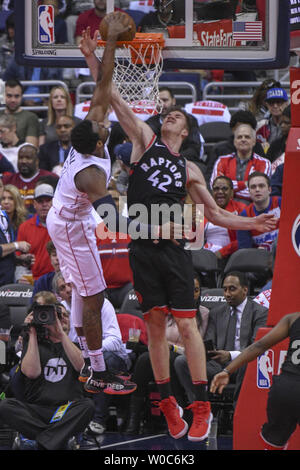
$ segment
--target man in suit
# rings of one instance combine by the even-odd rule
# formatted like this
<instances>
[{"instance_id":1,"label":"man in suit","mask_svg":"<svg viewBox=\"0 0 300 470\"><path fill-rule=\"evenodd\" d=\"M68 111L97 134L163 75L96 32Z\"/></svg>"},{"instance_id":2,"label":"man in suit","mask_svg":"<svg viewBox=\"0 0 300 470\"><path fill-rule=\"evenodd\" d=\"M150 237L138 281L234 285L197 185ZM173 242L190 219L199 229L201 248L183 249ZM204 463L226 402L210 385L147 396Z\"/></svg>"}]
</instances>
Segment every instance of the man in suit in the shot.
<instances>
[{"instance_id":1,"label":"man in suit","mask_svg":"<svg viewBox=\"0 0 300 470\"><path fill-rule=\"evenodd\" d=\"M212 308L209 314L208 326L206 332L204 340L206 341L211 340L214 346L214 350L207 352L207 372L208 382L210 382L216 374L225 368L227 364L240 354L241 351L255 341L256 334L259 328L265 326L267 319L268 309L258 304L247 296L248 292L247 279L243 273L237 272L231 272L226 275L223 282L224 295L227 305L222 304L218 307ZM187 394L188 400L193 401L193 389L185 355L180 355L175 361L174 366L179 379ZM234 401L237 400L239 392L245 371L245 369L239 369L239 373L231 375L231 381L235 383Z\"/></svg>"},{"instance_id":2,"label":"man in suit","mask_svg":"<svg viewBox=\"0 0 300 470\"><path fill-rule=\"evenodd\" d=\"M52 171L60 176L60 172L71 147L71 132L75 125L74 119L70 116L65 115L59 117L55 125L56 131L58 136L58 140L52 141L44 144L40 146L38 155L39 159L39 168L45 170Z\"/></svg>"}]
</instances>

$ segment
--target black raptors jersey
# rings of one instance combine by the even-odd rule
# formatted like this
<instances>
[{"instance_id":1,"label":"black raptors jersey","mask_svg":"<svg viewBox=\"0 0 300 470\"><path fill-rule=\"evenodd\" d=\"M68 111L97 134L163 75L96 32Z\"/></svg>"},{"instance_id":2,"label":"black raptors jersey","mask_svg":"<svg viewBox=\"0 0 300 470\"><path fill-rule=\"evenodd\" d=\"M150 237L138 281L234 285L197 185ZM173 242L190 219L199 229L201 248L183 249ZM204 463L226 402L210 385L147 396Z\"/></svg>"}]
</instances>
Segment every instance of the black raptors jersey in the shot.
<instances>
[{"instance_id":1,"label":"black raptors jersey","mask_svg":"<svg viewBox=\"0 0 300 470\"><path fill-rule=\"evenodd\" d=\"M291 373L296 374L300 377L300 316L292 325L289 333L290 339L289 346L286 358L282 367L282 371Z\"/></svg>"},{"instance_id":2,"label":"black raptors jersey","mask_svg":"<svg viewBox=\"0 0 300 470\"><path fill-rule=\"evenodd\" d=\"M186 170L186 160L180 154L172 153L166 145L156 137L138 162L131 165L131 172L129 178L129 185L127 193L127 199L130 217L134 218L134 214L130 214L130 208L135 204L143 204L146 208L148 212L148 219L146 223L154 223L151 217L151 207L153 211L163 204L169 207L174 205L178 206L178 210L182 212L184 201L187 193L186 190L187 177ZM170 215L172 219L171 211Z\"/></svg>"}]
</instances>

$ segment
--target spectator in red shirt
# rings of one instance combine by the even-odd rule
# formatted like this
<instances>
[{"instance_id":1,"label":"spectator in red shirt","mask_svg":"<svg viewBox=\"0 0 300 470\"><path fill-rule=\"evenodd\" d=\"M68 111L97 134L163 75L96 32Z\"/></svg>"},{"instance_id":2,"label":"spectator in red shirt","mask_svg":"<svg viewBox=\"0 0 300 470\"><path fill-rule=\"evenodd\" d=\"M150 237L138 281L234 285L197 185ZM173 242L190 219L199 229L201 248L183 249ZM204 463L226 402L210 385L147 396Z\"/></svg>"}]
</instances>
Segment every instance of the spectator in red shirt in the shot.
<instances>
[{"instance_id":1,"label":"spectator in red shirt","mask_svg":"<svg viewBox=\"0 0 300 470\"><path fill-rule=\"evenodd\" d=\"M256 154L253 150L256 143L256 132L249 124L240 124L234 131L234 142L235 152L228 155L220 156L215 163L211 178L211 186L217 176L228 176L233 182L234 198L239 199L246 203L246 202L251 200L247 183L249 175L255 171L259 171L269 176L271 175L271 165L270 161Z\"/></svg>"},{"instance_id":2,"label":"spectator in red shirt","mask_svg":"<svg viewBox=\"0 0 300 470\"><path fill-rule=\"evenodd\" d=\"M3 185L12 184L18 188L22 198L24 199L26 209L30 212L34 212L34 191L38 180L43 176L53 176L58 182L58 176L55 174L43 169L39 169L38 148L32 144L28 143L24 143L18 150L18 161L17 163L19 172L15 173L6 173L3 177Z\"/></svg>"},{"instance_id":3,"label":"spectator in red shirt","mask_svg":"<svg viewBox=\"0 0 300 470\"><path fill-rule=\"evenodd\" d=\"M44 274L53 270L50 257L45 245L51 240L46 227L46 217L52 205L52 201L54 193L54 189L51 185L42 183L42 184L37 183L34 194L34 207L36 214L31 218L22 223L19 228L17 241L22 240L26 241L31 244L30 253L34 255L33 262L31 268L34 281Z\"/></svg>"},{"instance_id":4,"label":"spectator in red shirt","mask_svg":"<svg viewBox=\"0 0 300 470\"><path fill-rule=\"evenodd\" d=\"M95 8L85 11L79 15L76 23L75 36L75 41L78 46L81 39L82 31L86 29L89 25L91 29L91 37L93 37L95 32L99 27L100 23L106 14L107 3L106 0L94 0ZM115 8L115 11L123 11L118 8Z\"/></svg>"}]
</instances>

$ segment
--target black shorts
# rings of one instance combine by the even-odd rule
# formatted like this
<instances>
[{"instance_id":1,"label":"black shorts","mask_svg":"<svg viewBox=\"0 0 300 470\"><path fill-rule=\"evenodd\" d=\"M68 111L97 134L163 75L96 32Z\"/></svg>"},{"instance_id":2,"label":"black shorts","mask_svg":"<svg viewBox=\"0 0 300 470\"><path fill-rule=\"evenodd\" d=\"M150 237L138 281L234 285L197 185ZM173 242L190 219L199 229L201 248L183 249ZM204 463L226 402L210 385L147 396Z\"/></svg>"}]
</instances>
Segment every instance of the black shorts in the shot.
<instances>
[{"instance_id":1,"label":"black shorts","mask_svg":"<svg viewBox=\"0 0 300 470\"><path fill-rule=\"evenodd\" d=\"M275 446L282 447L286 444L300 422L300 376L285 372L278 376L273 376L273 383L269 392L267 406L267 414L268 422L263 425L261 435L266 442Z\"/></svg>"},{"instance_id":2,"label":"black shorts","mask_svg":"<svg viewBox=\"0 0 300 470\"><path fill-rule=\"evenodd\" d=\"M129 255L130 265L133 272L134 288L146 320L147 318L147 313L156 306L167 314L170 313L177 317L184 317L193 318L196 314L194 298L194 273L190 251L174 245L172 242L166 241L156 245L151 242L147 243L131 242L130 246Z\"/></svg>"}]
</instances>

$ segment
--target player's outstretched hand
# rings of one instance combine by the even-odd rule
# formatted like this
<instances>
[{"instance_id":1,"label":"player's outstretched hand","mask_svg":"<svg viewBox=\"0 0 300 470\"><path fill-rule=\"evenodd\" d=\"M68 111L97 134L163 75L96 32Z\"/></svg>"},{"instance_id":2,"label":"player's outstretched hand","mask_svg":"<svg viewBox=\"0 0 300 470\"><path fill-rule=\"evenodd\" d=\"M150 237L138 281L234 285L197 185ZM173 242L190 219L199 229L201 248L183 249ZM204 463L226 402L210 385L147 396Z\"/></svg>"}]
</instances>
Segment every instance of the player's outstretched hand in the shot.
<instances>
[{"instance_id":1,"label":"player's outstretched hand","mask_svg":"<svg viewBox=\"0 0 300 470\"><path fill-rule=\"evenodd\" d=\"M255 229L260 232L268 232L276 229L278 222L278 218L274 217L274 215L272 214L260 214L259 216L255 217Z\"/></svg>"},{"instance_id":2,"label":"player's outstretched hand","mask_svg":"<svg viewBox=\"0 0 300 470\"><path fill-rule=\"evenodd\" d=\"M97 42L99 38L99 31L97 30L95 31L93 39L91 36L90 28L88 25L87 29L82 31L82 36L81 40L79 44L79 47L82 53L85 57L87 57L92 54L93 54L97 46Z\"/></svg>"},{"instance_id":3,"label":"player's outstretched hand","mask_svg":"<svg viewBox=\"0 0 300 470\"><path fill-rule=\"evenodd\" d=\"M225 372L222 371L215 375L211 383L210 390L211 393L215 393L218 391L220 395L222 393L224 388L229 382L229 375Z\"/></svg>"},{"instance_id":4,"label":"player's outstretched hand","mask_svg":"<svg viewBox=\"0 0 300 470\"><path fill-rule=\"evenodd\" d=\"M130 24L130 17L129 17L122 12L118 11L113 14L109 15L107 15L106 20L106 21L108 25L108 37L112 37L116 38L123 33L124 33L131 30L132 26Z\"/></svg>"}]
</instances>

